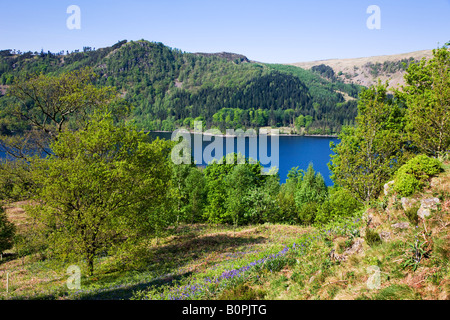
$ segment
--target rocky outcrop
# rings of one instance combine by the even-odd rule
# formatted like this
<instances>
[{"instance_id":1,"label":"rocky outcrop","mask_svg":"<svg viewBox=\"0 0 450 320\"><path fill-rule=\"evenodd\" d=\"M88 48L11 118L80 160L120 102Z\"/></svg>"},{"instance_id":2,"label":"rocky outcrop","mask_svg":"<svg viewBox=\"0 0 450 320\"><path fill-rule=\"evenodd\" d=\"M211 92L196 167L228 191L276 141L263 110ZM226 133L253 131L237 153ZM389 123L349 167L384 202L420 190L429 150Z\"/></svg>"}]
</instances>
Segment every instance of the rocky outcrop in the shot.
<instances>
[{"instance_id":1,"label":"rocky outcrop","mask_svg":"<svg viewBox=\"0 0 450 320\"><path fill-rule=\"evenodd\" d=\"M438 198L427 198L421 200L421 205L417 213L419 217L423 219L431 214L431 210L436 210L437 208L437 204L441 202L440 201Z\"/></svg>"},{"instance_id":2,"label":"rocky outcrop","mask_svg":"<svg viewBox=\"0 0 450 320\"><path fill-rule=\"evenodd\" d=\"M386 231L381 231L379 234L380 237L382 241L386 241L390 239L391 239L391 233Z\"/></svg>"},{"instance_id":3,"label":"rocky outcrop","mask_svg":"<svg viewBox=\"0 0 450 320\"><path fill-rule=\"evenodd\" d=\"M401 200L402 206L405 211L412 208L413 207L417 204L418 200L414 199L406 198L407 197L402 197Z\"/></svg>"},{"instance_id":4,"label":"rocky outcrop","mask_svg":"<svg viewBox=\"0 0 450 320\"><path fill-rule=\"evenodd\" d=\"M409 223L407 222L398 222L400 223L393 224L390 226L394 229L408 229L409 227Z\"/></svg>"},{"instance_id":5,"label":"rocky outcrop","mask_svg":"<svg viewBox=\"0 0 450 320\"><path fill-rule=\"evenodd\" d=\"M359 253L363 251L363 239L359 238L354 241L354 242L351 247L347 249L341 254L335 253L337 252L333 249L329 254L331 259L335 261L345 261L347 260L349 256Z\"/></svg>"},{"instance_id":6,"label":"rocky outcrop","mask_svg":"<svg viewBox=\"0 0 450 320\"><path fill-rule=\"evenodd\" d=\"M362 239L356 239L352 246L346 250L345 250L343 254L347 256L354 254L359 253L364 250L362 245L363 241Z\"/></svg>"}]
</instances>

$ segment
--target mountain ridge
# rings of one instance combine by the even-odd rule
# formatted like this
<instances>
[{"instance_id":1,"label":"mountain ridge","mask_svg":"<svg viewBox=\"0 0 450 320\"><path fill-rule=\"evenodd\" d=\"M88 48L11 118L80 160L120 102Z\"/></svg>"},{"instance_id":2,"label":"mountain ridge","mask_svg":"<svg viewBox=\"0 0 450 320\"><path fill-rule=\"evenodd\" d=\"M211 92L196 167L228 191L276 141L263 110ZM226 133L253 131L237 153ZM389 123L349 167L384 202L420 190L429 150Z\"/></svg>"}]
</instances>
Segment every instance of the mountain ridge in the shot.
<instances>
[{"instance_id":1,"label":"mountain ridge","mask_svg":"<svg viewBox=\"0 0 450 320\"><path fill-rule=\"evenodd\" d=\"M288 63L285 65L290 65L302 68L308 70L315 66L324 65L331 67L340 80L346 83L353 83L368 87L377 83L378 79L384 82L388 79L391 88L400 86L404 84L403 76L405 72L400 63L405 61L407 65L409 61L415 62L419 61L423 58L428 59L432 57L432 50L422 50L404 53L387 55L381 55L365 57L338 59L329 59L301 62ZM389 72L388 67L394 72Z\"/></svg>"}]
</instances>

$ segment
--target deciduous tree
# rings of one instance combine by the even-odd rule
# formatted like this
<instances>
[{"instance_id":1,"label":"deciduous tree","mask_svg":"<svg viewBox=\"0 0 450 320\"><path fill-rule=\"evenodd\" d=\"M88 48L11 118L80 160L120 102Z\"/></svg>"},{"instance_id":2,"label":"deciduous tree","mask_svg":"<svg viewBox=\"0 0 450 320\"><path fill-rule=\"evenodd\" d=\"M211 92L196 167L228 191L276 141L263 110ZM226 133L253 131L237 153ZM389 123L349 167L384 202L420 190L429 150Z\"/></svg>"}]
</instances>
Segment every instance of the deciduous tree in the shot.
<instances>
[{"instance_id":1,"label":"deciduous tree","mask_svg":"<svg viewBox=\"0 0 450 320\"><path fill-rule=\"evenodd\" d=\"M383 186L392 176L395 171L405 162L409 155L408 146L403 131L403 118L404 110L387 96L387 84L379 84L361 92L358 106L358 115L356 119L357 127L344 127L342 132L339 136L341 142L336 145L332 144L333 155L330 165L332 173L332 178L336 185L346 188L358 199L362 202L367 202L377 197Z\"/></svg>"},{"instance_id":2,"label":"deciduous tree","mask_svg":"<svg viewBox=\"0 0 450 320\"><path fill-rule=\"evenodd\" d=\"M450 53L447 47L444 47L433 50L433 58L428 61L424 59L419 63L410 65L405 75L406 85L402 87L403 91L397 93L405 99L408 108L406 113L407 123L407 129L410 139L419 147L420 151L432 156L436 156L449 150L450 142Z\"/></svg>"},{"instance_id":3,"label":"deciduous tree","mask_svg":"<svg viewBox=\"0 0 450 320\"><path fill-rule=\"evenodd\" d=\"M33 159L33 177L37 185L35 204L29 208L30 213L49 228L50 247L56 254L69 255L81 255L86 259L88 272L91 276L94 271L94 260L97 253L114 243L152 236L160 228L165 227L173 220L164 214L164 208L167 204L169 183L171 174L170 166L168 162L172 143L167 141L158 139L149 144L146 134L123 125L114 125L112 116L95 113L85 128L74 132L70 131L61 132L57 140L51 144L52 155L44 159Z\"/></svg>"}]
</instances>

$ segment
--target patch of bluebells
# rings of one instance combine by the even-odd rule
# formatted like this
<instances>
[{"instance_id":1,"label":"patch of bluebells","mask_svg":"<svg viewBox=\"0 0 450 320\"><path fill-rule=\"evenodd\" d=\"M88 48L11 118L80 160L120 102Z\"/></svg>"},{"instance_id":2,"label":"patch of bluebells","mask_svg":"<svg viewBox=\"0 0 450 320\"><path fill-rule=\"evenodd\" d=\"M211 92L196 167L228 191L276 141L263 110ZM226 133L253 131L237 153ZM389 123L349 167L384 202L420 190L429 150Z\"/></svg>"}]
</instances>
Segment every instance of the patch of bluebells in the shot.
<instances>
[{"instance_id":1,"label":"patch of bluebells","mask_svg":"<svg viewBox=\"0 0 450 320\"><path fill-rule=\"evenodd\" d=\"M302 254L310 241L318 239L320 237L312 237L299 244L294 243L291 247L286 246L280 251L251 262L239 268L224 271L218 276L212 278L194 279L188 284L181 286L173 287L166 291L156 295L147 295L142 298L145 299L157 299L178 300L199 299L207 295L211 288L215 288L215 290L223 289L235 280L240 279L244 279L249 276L250 271L257 266L261 266L267 261L279 258L285 256L290 250L298 251Z\"/></svg>"},{"instance_id":2,"label":"patch of bluebells","mask_svg":"<svg viewBox=\"0 0 450 320\"><path fill-rule=\"evenodd\" d=\"M211 278L202 278L204 279L193 278L190 283L181 286L167 287L162 293L156 294L142 294L136 298L148 299L189 300L200 299L211 293L211 290L220 290L225 288L238 279L244 280L250 276L250 271L258 266L262 266L265 262L285 256L288 252L293 251L301 255L306 253L306 250L313 242L321 240L332 234L341 235L350 235L357 231L362 221L358 218L331 224L301 240L299 243L294 243L290 246L286 246L280 251L251 262L241 267L230 270L225 270L218 276ZM248 251L246 252L237 252L229 255L233 257L257 252Z\"/></svg>"}]
</instances>

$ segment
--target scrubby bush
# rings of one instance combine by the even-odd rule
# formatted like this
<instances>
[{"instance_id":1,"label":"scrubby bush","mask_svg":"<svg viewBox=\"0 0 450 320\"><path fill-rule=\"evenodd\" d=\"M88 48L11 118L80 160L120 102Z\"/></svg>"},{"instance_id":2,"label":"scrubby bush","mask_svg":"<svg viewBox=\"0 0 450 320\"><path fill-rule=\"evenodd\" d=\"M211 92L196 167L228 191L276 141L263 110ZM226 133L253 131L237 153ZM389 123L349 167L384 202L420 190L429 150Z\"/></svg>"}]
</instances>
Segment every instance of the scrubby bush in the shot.
<instances>
[{"instance_id":1,"label":"scrubby bush","mask_svg":"<svg viewBox=\"0 0 450 320\"><path fill-rule=\"evenodd\" d=\"M357 210L361 208L362 204L346 189L332 189L327 199L319 206L315 221L321 223L326 223L340 218L352 216Z\"/></svg>"},{"instance_id":2,"label":"scrubby bush","mask_svg":"<svg viewBox=\"0 0 450 320\"><path fill-rule=\"evenodd\" d=\"M405 214L410 222L414 225L417 225L419 221L418 212L419 207L415 206L417 207L412 207L405 210Z\"/></svg>"},{"instance_id":3,"label":"scrubby bush","mask_svg":"<svg viewBox=\"0 0 450 320\"><path fill-rule=\"evenodd\" d=\"M409 196L416 192L420 191L425 186L428 179L442 170L441 163L438 159L432 158L422 154L415 157L399 168L395 175L394 190L404 197Z\"/></svg>"},{"instance_id":4,"label":"scrubby bush","mask_svg":"<svg viewBox=\"0 0 450 320\"><path fill-rule=\"evenodd\" d=\"M277 196L277 200L279 208L278 215L276 218L277 221L281 223L288 223L292 224L298 221L297 213L298 215L297 210L294 198L294 191L289 190L289 186L286 184L282 184L280 188L280 192Z\"/></svg>"},{"instance_id":5,"label":"scrubby bush","mask_svg":"<svg viewBox=\"0 0 450 320\"><path fill-rule=\"evenodd\" d=\"M299 179L295 193L294 200L299 213L298 215L300 223L307 224L313 224L319 207L319 203L322 203L328 197L328 189L321 174L315 172L311 163L301 180Z\"/></svg>"},{"instance_id":6,"label":"scrubby bush","mask_svg":"<svg viewBox=\"0 0 450 320\"><path fill-rule=\"evenodd\" d=\"M380 235L375 231L371 229L367 228L366 230L365 239L366 243L371 247L381 243L382 240L381 239Z\"/></svg>"}]
</instances>

